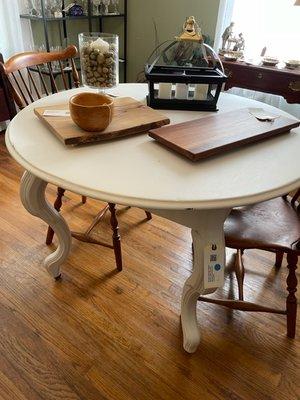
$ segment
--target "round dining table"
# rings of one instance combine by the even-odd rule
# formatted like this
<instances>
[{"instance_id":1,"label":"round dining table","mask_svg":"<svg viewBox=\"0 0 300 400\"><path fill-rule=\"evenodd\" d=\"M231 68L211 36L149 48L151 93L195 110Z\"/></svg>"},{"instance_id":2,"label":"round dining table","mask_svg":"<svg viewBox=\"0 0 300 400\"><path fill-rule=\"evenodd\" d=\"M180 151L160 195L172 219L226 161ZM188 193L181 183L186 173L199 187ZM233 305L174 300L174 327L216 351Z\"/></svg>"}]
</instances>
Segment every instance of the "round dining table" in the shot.
<instances>
[{"instance_id":1,"label":"round dining table","mask_svg":"<svg viewBox=\"0 0 300 400\"><path fill-rule=\"evenodd\" d=\"M269 139L249 145L197 162L193 162L167 149L144 133L124 138L75 147L65 147L34 114L34 107L67 103L69 98L76 93L92 89L80 88L61 92L39 100L19 112L9 125L6 134L6 145L11 155L25 170L21 183L20 194L22 203L29 213L40 218L52 227L58 238L58 248L44 260L44 266L53 277L60 276L60 269L71 249L71 233L66 221L45 198L45 190L48 183L82 195L107 202L138 207L183 225L191 229L194 250L193 269L183 288L181 304L181 319L184 349L188 352L195 352L200 342L200 332L196 316L197 299L201 295L211 293L223 284L225 260L224 222L233 207L256 203L282 195L300 186L300 128ZM274 114L288 115L282 111L256 101L222 92L218 103L219 113L248 108L261 108ZM116 96L129 96L139 101L146 102L147 84L121 84L109 92ZM163 111L173 124L204 117L212 114L206 111ZM216 281L212 281L207 273L212 250L217 261Z\"/></svg>"}]
</instances>

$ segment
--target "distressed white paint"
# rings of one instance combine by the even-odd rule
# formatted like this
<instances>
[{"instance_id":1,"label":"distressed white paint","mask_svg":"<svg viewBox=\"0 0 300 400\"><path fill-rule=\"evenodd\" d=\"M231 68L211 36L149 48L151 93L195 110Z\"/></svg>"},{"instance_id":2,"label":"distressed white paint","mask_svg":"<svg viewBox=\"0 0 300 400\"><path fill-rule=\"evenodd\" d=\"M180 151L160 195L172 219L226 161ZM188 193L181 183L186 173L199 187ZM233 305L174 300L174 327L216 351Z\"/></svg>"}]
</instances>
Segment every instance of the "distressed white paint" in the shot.
<instances>
[{"instance_id":1,"label":"distressed white paint","mask_svg":"<svg viewBox=\"0 0 300 400\"><path fill-rule=\"evenodd\" d=\"M207 210L159 210L151 209L150 211L155 214L176 222L192 229L192 234L194 251L193 264L193 271L190 277L186 281L183 290L181 305L181 319L183 335L183 346L186 351L190 353L195 352L200 342L200 332L197 322L196 309L198 296L205 294L212 293L217 289L204 289L204 270L205 266L204 259L204 250L207 244L214 243L218 243L222 245L218 252L222 255L221 264L225 265L225 246L223 226L224 222L231 209Z\"/></svg>"}]
</instances>

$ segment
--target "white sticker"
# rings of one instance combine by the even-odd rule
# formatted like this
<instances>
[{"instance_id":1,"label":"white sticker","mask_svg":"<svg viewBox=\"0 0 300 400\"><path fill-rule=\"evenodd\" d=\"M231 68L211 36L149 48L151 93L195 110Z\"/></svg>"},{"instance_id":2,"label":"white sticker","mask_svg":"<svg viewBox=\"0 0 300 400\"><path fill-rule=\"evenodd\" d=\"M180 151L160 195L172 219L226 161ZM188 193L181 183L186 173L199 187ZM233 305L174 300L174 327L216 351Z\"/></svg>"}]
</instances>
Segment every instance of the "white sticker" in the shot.
<instances>
[{"instance_id":1,"label":"white sticker","mask_svg":"<svg viewBox=\"0 0 300 400\"><path fill-rule=\"evenodd\" d=\"M277 115L275 115L265 111L264 109L260 108L249 108L249 113L251 114L259 120L262 121L272 121L280 117Z\"/></svg>"},{"instance_id":2,"label":"white sticker","mask_svg":"<svg viewBox=\"0 0 300 400\"><path fill-rule=\"evenodd\" d=\"M222 287L224 283L224 247L217 243L212 243L204 247L204 289L217 288Z\"/></svg>"},{"instance_id":3,"label":"white sticker","mask_svg":"<svg viewBox=\"0 0 300 400\"><path fill-rule=\"evenodd\" d=\"M70 116L70 111L68 110L45 110L44 109L43 116L47 116L60 117Z\"/></svg>"}]
</instances>

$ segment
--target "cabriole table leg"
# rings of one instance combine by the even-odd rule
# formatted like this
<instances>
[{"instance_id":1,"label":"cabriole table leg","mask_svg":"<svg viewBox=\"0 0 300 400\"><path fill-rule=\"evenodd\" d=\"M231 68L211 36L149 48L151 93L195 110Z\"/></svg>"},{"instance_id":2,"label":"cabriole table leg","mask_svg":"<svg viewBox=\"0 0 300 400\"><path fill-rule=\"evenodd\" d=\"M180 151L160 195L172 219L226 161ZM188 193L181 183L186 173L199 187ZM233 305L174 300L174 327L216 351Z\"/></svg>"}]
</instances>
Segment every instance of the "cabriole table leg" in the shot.
<instances>
[{"instance_id":1,"label":"cabriole table leg","mask_svg":"<svg viewBox=\"0 0 300 400\"><path fill-rule=\"evenodd\" d=\"M192 229L193 246L194 248L193 271L190 277L186 281L183 290L181 305L181 320L183 335L183 347L187 352L192 353L196 351L200 341L200 332L197 320L196 311L198 296L205 294L213 293L217 288L204 288L205 252L206 247L212 244L217 244L219 257L218 263L224 268L225 264L225 245L223 225L230 211L229 209L209 210L194 210L151 210L151 212L188 227Z\"/></svg>"},{"instance_id":2,"label":"cabriole table leg","mask_svg":"<svg viewBox=\"0 0 300 400\"><path fill-rule=\"evenodd\" d=\"M60 275L60 267L66 259L70 251L71 243L71 233L67 224L64 219L45 198L45 190L48 183L35 176L27 170L23 175L21 182L20 195L22 203L26 210L31 214L41 219L52 228L57 236L59 243L56 250L44 260L44 265L51 276L57 279Z\"/></svg>"}]
</instances>

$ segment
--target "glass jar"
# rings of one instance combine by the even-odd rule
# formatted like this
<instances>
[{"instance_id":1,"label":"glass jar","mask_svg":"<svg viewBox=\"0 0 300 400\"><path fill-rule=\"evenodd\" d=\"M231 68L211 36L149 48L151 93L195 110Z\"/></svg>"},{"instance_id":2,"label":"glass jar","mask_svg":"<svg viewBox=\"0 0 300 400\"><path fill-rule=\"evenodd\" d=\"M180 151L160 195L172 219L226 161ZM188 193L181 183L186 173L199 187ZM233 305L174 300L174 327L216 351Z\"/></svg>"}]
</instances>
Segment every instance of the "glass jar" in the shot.
<instances>
[{"instance_id":1,"label":"glass jar","mask_svg":"<svg viewBox=\"0 0 300 400\"><path fill-rule=\"evenodd\" d=\"M82 81L83 85L93 88L97 88L103 90L117 86L119 82L119 40L118 35L102 33L95 33L83 33L79 34L79 46L81 67Z\"/></svg>"}]
</instances>

